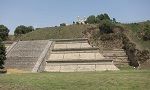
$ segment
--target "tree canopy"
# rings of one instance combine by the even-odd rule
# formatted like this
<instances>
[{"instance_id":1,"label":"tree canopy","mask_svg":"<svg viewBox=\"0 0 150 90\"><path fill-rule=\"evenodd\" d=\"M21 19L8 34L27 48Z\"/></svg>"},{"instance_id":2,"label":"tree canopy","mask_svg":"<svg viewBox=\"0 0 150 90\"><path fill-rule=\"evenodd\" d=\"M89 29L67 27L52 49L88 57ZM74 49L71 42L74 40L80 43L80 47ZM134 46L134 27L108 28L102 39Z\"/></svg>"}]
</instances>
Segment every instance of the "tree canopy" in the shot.
<instances>
[{"instance_id":1,"label":"tree canopy","mask_svg":"<svg viewBox=\"0 0 150 90\"><path fill-rule=\"evenodd\" d=\"M66 26L66 23L61 23L60 26Z\"/></svg>"},{"instance_id":2,"label":"tree canopy","mask_svg":"<svg viewBox=\"0 0 150 90\"><path fill-rule=\"evenodd\" d=\"M92 15L88 17L86 21L87 23L92 24L96 23L96 17L93 15Z\"/></svg>"},{"instance_id":3,"label":"tree canopy","mask_svg":"<svg viewBox=\"0 0 150 90\"><path fill-rule=\"evenodd\" d=\"M113 28L115 27L115 23L114 25L110 20L105 20L101 21L101 23L99 27L100 31L100 32L110 34L108 33L113 33Z\"/></svg>"},{"instance_id":4,"label":"tree canopy","mask_svg":"<svg viewBox=\"0 0 150 90\"><path fill-rule=\"evenodd\" d=\"M104 13L105 14L96 15L98 16L93 15L89 16L86 21L87 23L92 24L99 23L104 20L108 20L112 21L116 19L114 17L113 20L111 20L108 14Z\"/></svg>"},{"instance_id":5,"label":"tree canopy","mask_svg":"<svg viewBox=\"0 0 150 90\"><path fill-rule=\"evenodd\" d=\"M21 25L17 27L16 28L14 32L15 36L28 33L32 31L34 31L34 30L33 26L27 26L29 27L22 25Z\"/></svg>"},{"instance_id":6,"label":"tree canopy","mask_svg":"<svg viewBox=\"0 0 150 90\"><path fill-rule=\"evenodd\" d=\"M0 25L0 37L2 40L6 40L8 37L9 30L6 26L2 25Z\"/></svg>"}]
</instances>

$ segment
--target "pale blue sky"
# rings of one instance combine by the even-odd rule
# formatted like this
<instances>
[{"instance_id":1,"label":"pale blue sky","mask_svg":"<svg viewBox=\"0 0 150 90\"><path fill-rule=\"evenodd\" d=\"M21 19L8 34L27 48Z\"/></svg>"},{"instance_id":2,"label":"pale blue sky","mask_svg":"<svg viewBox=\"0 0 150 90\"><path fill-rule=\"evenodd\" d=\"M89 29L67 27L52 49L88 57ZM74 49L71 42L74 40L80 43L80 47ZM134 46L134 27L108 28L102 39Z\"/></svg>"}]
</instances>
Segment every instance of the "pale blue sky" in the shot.
<instances>
[{"instance_id":1,"label":"pale blue sky","mask_svg":"<svg viewBox=\"0 0 150 90\"><path fill-rule=\"evenodd\" d=\"M150 20L150 0L0 0L0 24L3 24L7 26L11 31L12 34L17 25L31 25L35 27L46 27L58 25L61 23L65 22L66 23L72 23L72 21L75 21L77 16L82 16L80 17L87 16L92 15L92 14L96 15L102 13L107 13L112 17L116 18L117 21L128 23L129 22L137 22L146 20Z\"/></svg>"}]
</instances>

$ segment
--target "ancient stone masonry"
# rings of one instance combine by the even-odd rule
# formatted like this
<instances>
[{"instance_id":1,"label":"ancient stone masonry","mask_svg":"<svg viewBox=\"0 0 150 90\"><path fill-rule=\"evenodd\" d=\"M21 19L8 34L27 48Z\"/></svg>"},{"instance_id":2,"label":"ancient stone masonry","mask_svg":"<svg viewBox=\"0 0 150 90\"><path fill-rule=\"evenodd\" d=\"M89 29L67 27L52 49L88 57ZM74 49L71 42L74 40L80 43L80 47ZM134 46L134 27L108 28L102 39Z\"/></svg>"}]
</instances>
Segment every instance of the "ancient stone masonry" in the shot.
<instances>
[{"instance_id":1,"label":"ancient stone masonry","mask_svg":"<svg viewBox=\"0 0 150 90\"><path fill-rule=\"evenodd\" d=\"M55 42L54 46L48 60L45 62L47 62L46 64L45 71L52 72L72 72L89 71L96 71L113 70L118 70L118 69L113 63L113 59L107 59L101 54L99 52L98 48L96 48L92 47L88 44L87 39L68 39L70 40L65 39L63 40L54 40Z\"/></svg>"},{"instance_id":2,"label":"ancient stone masonry","mask_svg":"<svg viewBox=\"0 0 150 90\"><path fill-rule=\"evenodd\" d=\"M115 55L111 53L113 52L105 51L102 53L100 53L98 48L90 46L86 38L82 38L84 39L65 39L45 40L26 41L22 41L14 42L7 50L7 59L5 63L5 67L8 69L15 69L32 72L39 72L43 71L52 72L72 72L91 71L96 71L115 70L119 70L114 64L114 60L117 60L113 58L107 58ZM120 51L119 51L118 55L124 56L124 52Z\"/></svg>"},{"instance_id":3,"label":"ancient stone masonry","mask_svg":"<svg viewBox=\"0 0 150 90\"><path fill-rule=\"evenodd\" d=\"M40 63L41 65L43 60L44 61L45 58L43 57L46 57L46 53L47 53L51 44L52 43L48 40L38 40L36 41L20 41L16 42L9 47L11 48L7 50L7 59L5 63L5 67L8 69L18 69L28 71L32 71L35 67L36 65L36 69L32 72L37 72L40 67ZM40 59L38 58L42 58L42 60ZM38 61L39 59L40 61L40 62ZM36 64L38 63L39 65Z\"/></svg>"},{"instance_id":4,"label":"ancient stone masonry","mask_svg":"<svg viewBox=\"0 0 150 90\"><path fill-rule=\"evenodd\" d=\"M102 51L102 55L106 58L109 59L113 59L114 64L117 65L128 65L129 61L128 63L128 58L124 50L122 49L105 49Z\"/></svg>"}]
</instances>

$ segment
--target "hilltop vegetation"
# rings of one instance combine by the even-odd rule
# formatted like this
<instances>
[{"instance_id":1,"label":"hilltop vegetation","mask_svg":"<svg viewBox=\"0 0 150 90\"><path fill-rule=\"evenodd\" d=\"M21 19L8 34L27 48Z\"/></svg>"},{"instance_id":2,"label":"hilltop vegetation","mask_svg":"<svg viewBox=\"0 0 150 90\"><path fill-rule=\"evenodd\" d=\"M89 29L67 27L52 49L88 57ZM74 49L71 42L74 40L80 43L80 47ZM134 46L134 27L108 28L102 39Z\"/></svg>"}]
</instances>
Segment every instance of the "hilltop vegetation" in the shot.
<instances>
[{"instance_id":1,"label":"hilltop vegetation","mask_svg":"<svg viewBox=\"0 0 150 90\"><path fill-rule=\"evenodd\" d=\"M52 27L43 28L39 28L39 29L28 33L24 35L19 39L22 40L38 40L53 39L60 39L75 38L81 38L83 37L83 33L82 32L88 28L94 25L70 25L68 26Z\"/></svg>"},{"instance_id":2,"label":"hilltop vegetation","mask_svg":"<svg viewBox=\"0 0 150 90\"><path fill-rule=\"evenodd\" d=\"M17 37L16 40L37 40L58 39L76 38L80 38L84 37L84 36L83 32L88 29L86 28L97 27L98 29L99 24L87 24L81 25L83 24L76 25L78 24L72 24L74 25L64 26L56 27L52 27L40 28L28 33L21 36L22 37ZM150 26L150 22L148 21L145 22L139 23L135 23L127 24L115 23L120 26L121 26L128 32L127 35L131 41L135 43L136 44L138 48L143 49L150 50L150 40L146 40L146 41L142 39L141 35L138 34L142 31L144 31L143 28L146 25ZM11 37L12 39L12 36Z\"/></svg>"},{"instance_id":3,"label":"hilltop vegetation","mask_svg":"<svg viewBox=\"0 0 150 90\"><path fill-rule=\"evenodd\" d=\"M143 49L150 50L150 40L144 40L144 34L146 31L147 35L146 37L149 39L150 35L150 21L147 21L143 22L135 23L127 24L123 24L124 28L129 31L128 32L127 34L130 39L136 44L138 48Z\"/></svg>"}]
</instances>

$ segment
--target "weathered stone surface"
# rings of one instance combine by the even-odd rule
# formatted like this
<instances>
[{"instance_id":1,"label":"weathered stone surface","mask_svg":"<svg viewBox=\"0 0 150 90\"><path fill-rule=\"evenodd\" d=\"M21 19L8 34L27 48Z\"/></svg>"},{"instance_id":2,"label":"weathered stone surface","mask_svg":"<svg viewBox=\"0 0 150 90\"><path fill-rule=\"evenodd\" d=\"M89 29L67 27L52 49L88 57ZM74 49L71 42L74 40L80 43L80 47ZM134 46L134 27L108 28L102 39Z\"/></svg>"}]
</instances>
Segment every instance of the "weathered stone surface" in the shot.
<instances>
[{"instance_id":1,"label":"weathered stone surface","mask_svg":"<svg viewBox=\"0 0 150 90\"><path fill-rule=\"evenodd\" d=\"M47 60L47 64L46 65L45 71L52 72L74 72L91 71L97 71L114 70L119 70L113 63L113 59L106 59L103 55L99 53L99 50L90 46L87 42L87 41L82 42L80 41L69 41L71 40L65 41L60 41L59 39L60 42L57 41L54 46L54 48L51 53L49 57L49 60Z\"/></svg>"},{"instance_id":2,"label":"weathered stone surface","mask_svg":"<svg viewBox=\"0 0 150 90\"><path fill-rule=\"evenodd\" d=\"M7 54L6 58L7 56L7 60L5 62L5 67L9 69L17 69L29 71L33 71L32 70L35 66L37 63L37 61L40 65L42 63L43 66L44 64L42 62L38 62L38 61L45 49L48 44L50 44L52 43L48 40L39 40L35 41L21 41L15 42L11 48L11 49L8 50ZM46 55L47 51L46 53L43 54ZM44 57L46 57L45 55Z\"/></svg>"}]
</instances>

